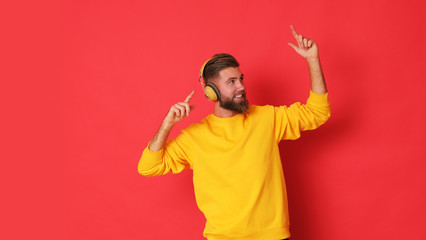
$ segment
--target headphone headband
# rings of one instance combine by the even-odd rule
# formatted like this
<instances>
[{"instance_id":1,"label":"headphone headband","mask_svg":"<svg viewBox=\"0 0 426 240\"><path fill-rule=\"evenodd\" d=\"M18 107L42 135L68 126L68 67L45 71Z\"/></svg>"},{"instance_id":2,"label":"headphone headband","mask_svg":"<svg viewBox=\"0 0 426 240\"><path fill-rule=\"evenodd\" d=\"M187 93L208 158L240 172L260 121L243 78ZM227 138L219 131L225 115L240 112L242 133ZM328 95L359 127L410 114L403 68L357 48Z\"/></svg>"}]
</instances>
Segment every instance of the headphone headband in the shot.
<instances>
[{"instance_id":1,"label":"headphone headband","mask_svg":"<svg viewBox=\"0 0 426 240\"><path fill-rule=\"evenodd\" d=\"M202 78L203 77L204 69L206 65L212 58L210 58L206 61L205 61L200 70L200 78Z\"/></svg>"}]
</instances>

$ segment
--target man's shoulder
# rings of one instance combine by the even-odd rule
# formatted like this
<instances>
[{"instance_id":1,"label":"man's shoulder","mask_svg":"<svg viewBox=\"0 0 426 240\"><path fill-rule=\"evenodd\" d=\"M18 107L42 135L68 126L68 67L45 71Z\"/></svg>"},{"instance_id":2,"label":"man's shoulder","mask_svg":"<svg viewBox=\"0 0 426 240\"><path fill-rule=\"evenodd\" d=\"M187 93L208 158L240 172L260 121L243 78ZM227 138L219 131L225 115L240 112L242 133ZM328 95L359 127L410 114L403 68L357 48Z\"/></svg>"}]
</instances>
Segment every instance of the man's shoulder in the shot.
<instances>
[{"instance_id":1,"label":"man's shoulder","mask_svg":"<svg viewBox=\"0 0 426 240\"><path fill-rule=\"evenodd\" d=\"M249 108L248 115L263 114L265 114L273 110L273 106L271 105L250 105Z\"/></svg>"},{"instance_id":2,"label":"man's shoulder","mask_svg":"<svg viewBox=\"0 0 426 240\"><path fill-rule=\"evenodd\" d=\"M198 122L192 123L185 128L180 131L187 133L197 132L197 133L201 130L206 128L207 126L208 119L210 115L207 116L203 118Z\"/></svg>"}]
</instances>

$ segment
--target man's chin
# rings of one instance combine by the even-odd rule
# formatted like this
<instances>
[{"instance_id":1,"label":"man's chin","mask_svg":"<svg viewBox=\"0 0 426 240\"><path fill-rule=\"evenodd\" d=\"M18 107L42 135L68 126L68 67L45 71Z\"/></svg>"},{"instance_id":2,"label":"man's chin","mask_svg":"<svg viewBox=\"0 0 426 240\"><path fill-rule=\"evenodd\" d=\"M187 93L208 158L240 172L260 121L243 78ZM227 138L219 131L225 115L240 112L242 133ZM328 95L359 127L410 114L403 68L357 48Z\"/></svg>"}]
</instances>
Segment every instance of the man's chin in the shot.
<instances>
[{"instance_id":1,"label":"man's chin","mask_svg":"<svg viewBox=\"0 0 426 240\"><path fill-rule=\"evenodd\" d=\"M247 112L249 108L249 106L248 102L246 98L242 98L241 100L237 100L233 99L234 100L230 101L221 102L220 105L223 108L234 112L240 114Z\"/></svg>"}]
</instances>

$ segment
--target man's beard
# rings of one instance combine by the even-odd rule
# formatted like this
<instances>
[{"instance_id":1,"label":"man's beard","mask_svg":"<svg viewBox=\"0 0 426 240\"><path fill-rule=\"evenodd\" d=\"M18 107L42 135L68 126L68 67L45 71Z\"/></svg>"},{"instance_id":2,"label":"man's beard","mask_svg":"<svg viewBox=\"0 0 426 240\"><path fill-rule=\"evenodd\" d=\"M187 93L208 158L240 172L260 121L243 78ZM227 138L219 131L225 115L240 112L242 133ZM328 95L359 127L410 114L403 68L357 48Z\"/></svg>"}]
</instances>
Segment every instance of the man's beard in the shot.
<instances>
[{"instance_id":1,"label":"man's beard","mask_svg":"<svg viewBox=\"0 0 426 240\"><path fill-rule=\"evenodd\" d=\"M235 102L233 99L233 98L220 99L220 107L235 112L239 114L244 113L249 109L249 104L247 98L246 100L246 95L247 94L243 93L243 100L242 100L239 102Z\"/></svg>"}]
</instances>

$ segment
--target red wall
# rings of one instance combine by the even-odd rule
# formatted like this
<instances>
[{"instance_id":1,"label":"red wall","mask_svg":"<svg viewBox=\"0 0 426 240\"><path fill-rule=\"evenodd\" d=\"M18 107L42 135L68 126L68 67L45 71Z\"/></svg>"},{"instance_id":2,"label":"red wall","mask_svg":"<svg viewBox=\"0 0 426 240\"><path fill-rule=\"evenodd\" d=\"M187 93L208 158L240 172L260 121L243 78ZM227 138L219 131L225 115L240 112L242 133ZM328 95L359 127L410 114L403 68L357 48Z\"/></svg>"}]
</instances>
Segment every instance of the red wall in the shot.
<instances>
[{"instance_id":1,"label":"red wall","mask_svg":"<svg viewBox=\"0 0 426 240\"><path fill-rule=\"evenodd\" d=\"M9 178L7 192L16 199L8 200L6 211L9 239L29 237L33 239L201 239L205 220L195 203L192 182L192 173L189 169L181 174L147 178L137 174L137 164L143 149L154 134L171 105L184 99L194 88L197 92L192 101L197 107L189 118L175 127L171 136L176 136L181 129L212 112L214 106L202 96L197 78L200 66L206 59L219 52L229 52L239 60L245 77L249 101L253 104L287 105L297 101L305 101L309 92L309 77L306 64L286 43L295 41L288 27L293 24L298 32L317 40L332 107L332 118L318 130L304 133L298 141L285 141L280 144L289 196L292 239L340 240L371 239L426 239L425 183L426 165L425 139L426 135L425 82L426 49L424 3L420 1L320 1L316 0L298 1L195 1L64 1L60 3L17 5L12 8L23 16L10 14L11 22L9 31L22 36L21 41L9 41L23 57L8 61L8 77L15 80L24 79L29 83L22 87L24 97L8 110L27 116L20 123L22 133L28 130L32 137L11 140L22 145L11 152L31 163L10 163L16 167L24 166L19 178ZM19 106L27 106L31 114L18 113ZM24 45L25 39L29 39L34 44ZM9 56L16 56L16 52L10 50ZM40 82L32 81L35 74Z\"/></svg>"}]
</instances>

